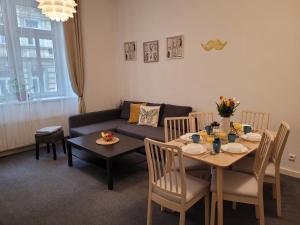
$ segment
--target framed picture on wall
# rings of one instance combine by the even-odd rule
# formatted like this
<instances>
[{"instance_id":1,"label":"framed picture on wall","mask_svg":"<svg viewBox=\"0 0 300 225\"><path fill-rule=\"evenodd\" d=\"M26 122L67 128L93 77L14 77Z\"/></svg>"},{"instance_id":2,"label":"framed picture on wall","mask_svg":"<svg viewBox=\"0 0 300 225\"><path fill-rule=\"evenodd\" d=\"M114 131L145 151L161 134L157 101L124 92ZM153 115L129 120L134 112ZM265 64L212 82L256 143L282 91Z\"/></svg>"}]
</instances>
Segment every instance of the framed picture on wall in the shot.
<instances>
[{"instance_id":1,"label":"framed picture on wall","mask_svg":"<svg viewBox=\"0 0 300 225\"><path fill-rule=\"evenodd\" d=\"M179 59L183 58L184 43L184 39L183 35L177 35L179 36L168 37L167 40L167 58L170 59Z\"/></svg>"},{"instance_id":2,"label":"framed picture on wall","mask_svg":"<svg viewBox=\"0 0 300 225\"><path fill-rule=\"evenodd\" d=\"M133 61L137 60L137 42L135 41L131 41L133 42L126 42L124 43L124 47L125 61Z\"/></svg>"},{"instance_id":3,"label":"framed picture on wall","mask_svg":"<svg viewBox=\"0 0 300 225\"><path fill-rule=\"evenodd\" d=\"M156 41L152 41L146 42L143 43L144 59L144 63L158 62L159 60L159 42L157 39Z\"/></svg>"}]
</instances>

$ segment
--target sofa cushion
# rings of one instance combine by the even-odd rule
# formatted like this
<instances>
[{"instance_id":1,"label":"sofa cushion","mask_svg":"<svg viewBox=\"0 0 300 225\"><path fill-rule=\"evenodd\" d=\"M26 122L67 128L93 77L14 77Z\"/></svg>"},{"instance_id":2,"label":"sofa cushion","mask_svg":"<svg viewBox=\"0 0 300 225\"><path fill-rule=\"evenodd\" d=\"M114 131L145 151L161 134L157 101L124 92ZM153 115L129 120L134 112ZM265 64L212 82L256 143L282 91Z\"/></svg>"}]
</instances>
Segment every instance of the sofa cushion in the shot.
<instances>
[{"instance_id":1,"label":"sofa cushion","mask_svg":"<svg viewBox=\"0 0 300 225\"><path fill-rule=\"evenodd\" d=\"M131 101L123 101L122 105L121 106L121 111L120 118L123 119L128 120L130 116L130 107L131 103L141 103L143 102Z\"/></svg>"},{"instance_id":2,"label":"sofa cushion","mask_svg":"<svg viewBox=\"0 0 300 225\"><path fill-rule=\"evenodd\" d=\"M117 119L115 120L111 120L93 124L79 127L73 128L70 129L71 133L71 136L74 137L79 136L86 135L97 132L105 130L114 130L118 127L123 125L128 124L126 120L121 119Z\"/></svg>"},{"instance_id":3,"label":"sofa cushion","mask_svg":"<svg viewBox=\"0 0 300 225\"><path fill-rule=\"evenodd\" d=\"M164 129L161 127L154 127L138 125L130 124L126 124L128 125L124 125L117 128L117 132L140 139L149 138L159 141L164 141Z\"/></svg>"},{"instance_id":4,"label":"sofa cushion","mask_svg":"<svg viewBox=\"0 0 300 225\"><path fill-rule=\"evenodd\" d=\"M164 126L164 119L167 117L175 117L188 116L188 114L192 111L192 107L186 106L179 106L167 104L165 104L164 107L164 111L161 119L160 122L159 126Z\"/></svg>"},{"instance_id":5,"label":"sofa cushion","mask_svg":"<svg viewBox=\"0 0 300 225\"><path fill-rule=\"evenodd\" d=\"M146 103L140 104L131 103L130 106L130 115L128 121L130 123L138 123L140 114L140 108L142 105L146 105Z\"/></svg>"}]
</instances>

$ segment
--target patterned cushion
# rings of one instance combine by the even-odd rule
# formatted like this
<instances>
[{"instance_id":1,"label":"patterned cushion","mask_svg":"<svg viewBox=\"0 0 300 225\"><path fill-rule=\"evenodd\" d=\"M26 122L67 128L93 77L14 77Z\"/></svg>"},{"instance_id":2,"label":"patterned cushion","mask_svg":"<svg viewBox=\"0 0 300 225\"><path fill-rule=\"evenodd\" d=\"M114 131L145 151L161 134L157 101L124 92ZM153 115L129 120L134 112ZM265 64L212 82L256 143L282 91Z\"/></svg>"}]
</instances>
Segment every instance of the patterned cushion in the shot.
<instances>
[{"instance_id":1,"label":"patterned cushion","mask_svg":"<svg viewBox=\"0 0 300 225\"><path fill-rule=\"evenodd\" d=\"M139 122L138 125L145 125L155 127L157 127L158 123L159 117L160 106L143 106L143 104L140 108Z\"/></svg>"}]
</instances>

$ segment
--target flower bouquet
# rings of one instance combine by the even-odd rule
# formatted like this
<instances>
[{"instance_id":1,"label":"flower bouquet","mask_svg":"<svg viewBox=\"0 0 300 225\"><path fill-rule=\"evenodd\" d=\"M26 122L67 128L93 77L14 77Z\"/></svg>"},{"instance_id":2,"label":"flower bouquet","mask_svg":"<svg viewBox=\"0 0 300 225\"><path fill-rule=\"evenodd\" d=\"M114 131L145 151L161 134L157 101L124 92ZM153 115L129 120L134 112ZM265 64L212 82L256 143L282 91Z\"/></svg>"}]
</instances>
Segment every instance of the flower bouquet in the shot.
<instances>
[{"instance_id":1,"label":"flower bouquet","mask_svg":"<svg viewBox=\"0 0 300 225\"><path fill-rule=\"evenodd\" d=\"M221 117L228 117L233 116L233 115L240 103L239 101L238 101L234 98L227 98L223 96L220 97L220 102L218 103L216 103L218 112Z\"/></svg>"},{"instance_id":2,"label":"flower bouquet","mask_svg":"<svg viewBox=\"0 0 300 225\"><path fill-rule=\"evenodd\" d=\"M220 97L220 102L218 103L216 103L218 112L219 114L222 118L221 123L220 130L228 134L230 131L230 117L233 116L237 108L240 104L241 103L234 98L227 98L223 96Z\"/></svg>"}]
</instances>

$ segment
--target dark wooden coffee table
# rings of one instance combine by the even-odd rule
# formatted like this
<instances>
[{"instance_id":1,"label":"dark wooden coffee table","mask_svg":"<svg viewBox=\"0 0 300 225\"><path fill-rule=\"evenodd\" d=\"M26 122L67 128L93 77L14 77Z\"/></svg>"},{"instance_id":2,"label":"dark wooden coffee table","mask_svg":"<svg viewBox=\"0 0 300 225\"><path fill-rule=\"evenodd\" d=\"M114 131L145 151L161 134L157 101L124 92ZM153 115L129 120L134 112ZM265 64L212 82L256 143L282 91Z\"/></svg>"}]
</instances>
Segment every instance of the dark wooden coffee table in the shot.
<instances>
[{"instance_id":1,"label":"dark wooden coffee table","mask_svg":"<svg viewBox=\"0 0 300 225\"><path fill-rule=\"evenodd\" d=\"M113 134L121 140L117 143L112 145L100 145L96 144L96 141L99 137L99 133L98 133L88 135L74 138L67 139L68 164L71 168L73 166L72 157L72 147L92 153L105 160L106 160L107 180L108 189L111 190L113 189L113 181L112 164L112 160L120 156L134 152L144 147L144 142L141 140L123 135L118 133Z\"/></svg>"}]
</instances>

